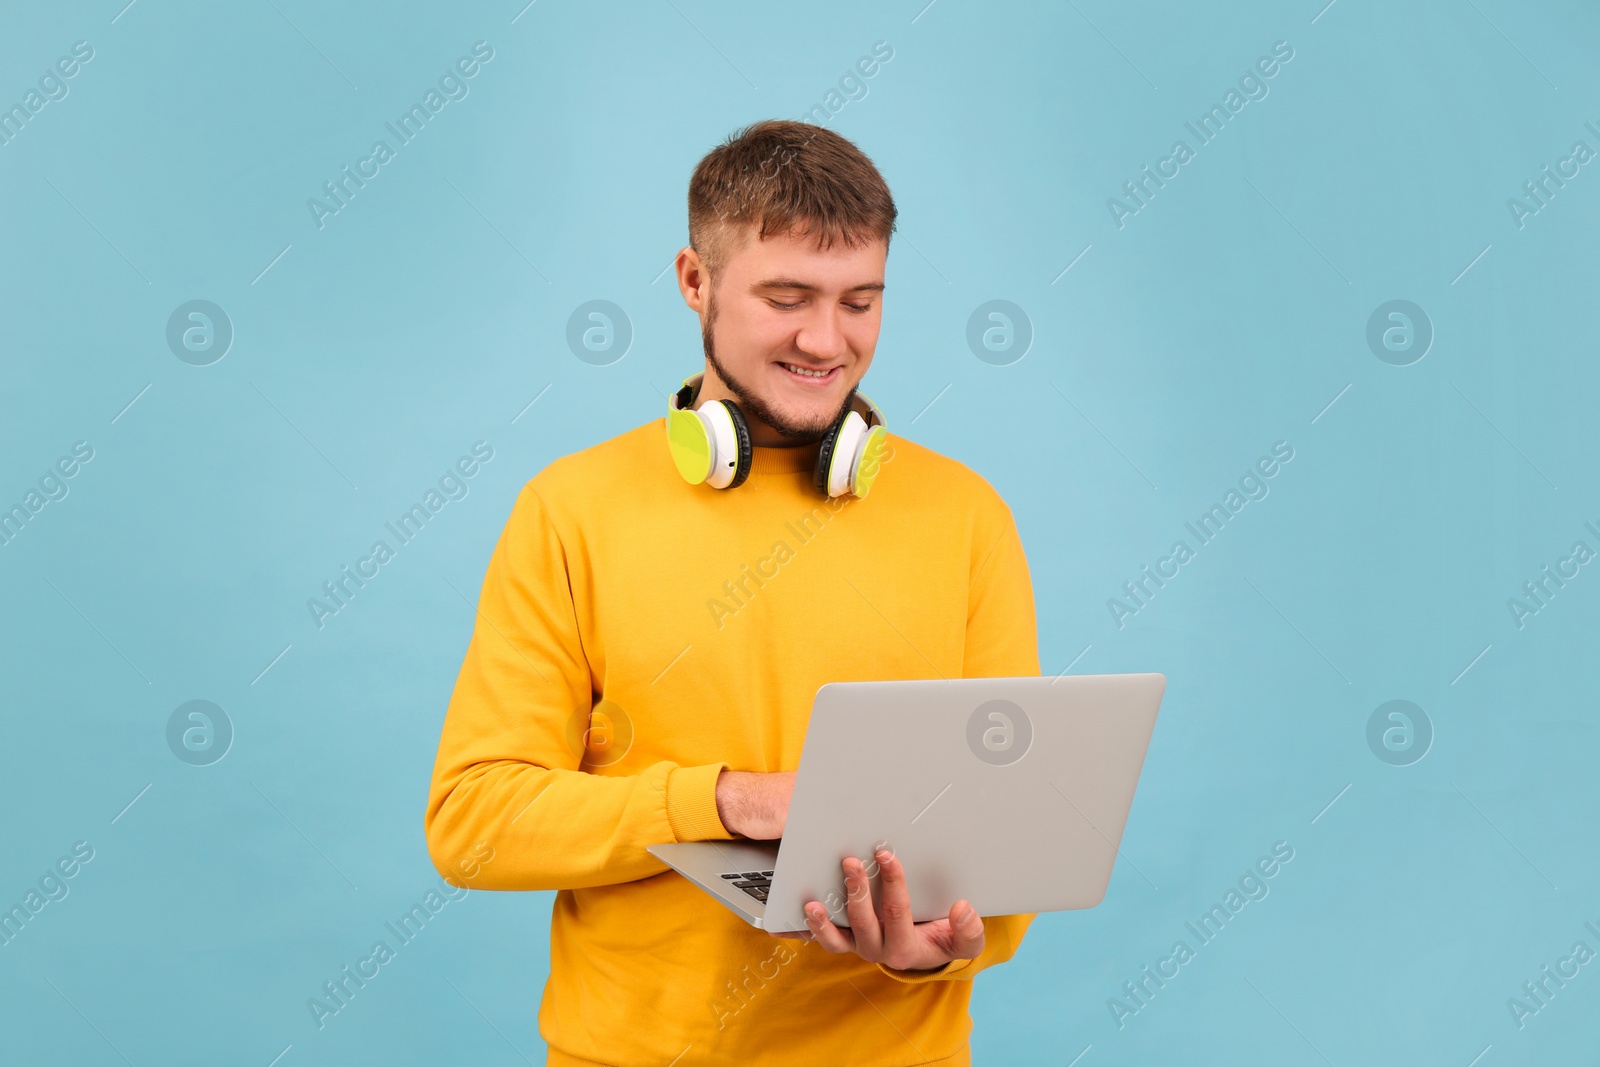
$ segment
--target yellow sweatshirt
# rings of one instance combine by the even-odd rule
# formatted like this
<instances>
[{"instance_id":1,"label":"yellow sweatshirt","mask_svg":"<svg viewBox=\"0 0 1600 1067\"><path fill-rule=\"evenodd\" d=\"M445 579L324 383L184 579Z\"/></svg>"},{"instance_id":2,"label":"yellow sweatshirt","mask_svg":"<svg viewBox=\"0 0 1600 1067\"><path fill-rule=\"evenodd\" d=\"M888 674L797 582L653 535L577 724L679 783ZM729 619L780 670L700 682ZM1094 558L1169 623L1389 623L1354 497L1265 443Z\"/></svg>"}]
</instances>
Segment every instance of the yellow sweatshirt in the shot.
<instances>
[{"instance_id":1,"label":"yellow sweatshirt","mask_svg":"<svg viewBox=\"0 0 1600 1067\"><path fill-rule=\"evenodd\" d=\"M730 838L717 815L714 791L720 769L771 772L797 768L814 693L827 681L1038 675L1034 601L1024 552L1008 508L987 482L963 464L893 436L880 475L866 498L824 499L810 485L818 446L756 449L750 479L731 491L684 483L670 459L661 419L550 464L522 487L487 568L474 629L445 717L424 821L430 856L448 882L484 890L558 890L551 922L551 969L538 1019L551 1064L897 1066L968 1063L970 980L982 968L1012 957L1032 915L985 918L986 946L978 958L926 972L900 972L754 929L645 851L653 843Z\"/></svg>"}]
</instances>

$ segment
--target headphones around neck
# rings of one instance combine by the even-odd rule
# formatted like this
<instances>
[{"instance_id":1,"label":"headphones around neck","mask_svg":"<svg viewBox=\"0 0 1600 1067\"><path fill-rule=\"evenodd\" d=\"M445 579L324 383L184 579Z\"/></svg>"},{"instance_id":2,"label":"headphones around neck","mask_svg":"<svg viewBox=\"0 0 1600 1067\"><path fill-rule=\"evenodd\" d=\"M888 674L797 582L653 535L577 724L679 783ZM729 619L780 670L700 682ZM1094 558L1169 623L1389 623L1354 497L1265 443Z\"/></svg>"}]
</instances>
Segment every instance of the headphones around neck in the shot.
<instances>
[{"instance_id":1,"label":"headphones around neck","mask_svg":"<svg viewBox=\"0 0 1600 1067\"><path fill-rule=\"evenodd\" d=\"M713 400L692 408L703 379L703 372L686 379L681 389L669 400L666 424L669 451L680 474L691 484L705 483L717 489L736 488L748 478L753 455L747 423L736 401ZM812 482L817 491L832 498L847 494L865 498L878 473L887 435L883 414L869 399L855 392L845 410L822 438Z\"/></svg>"}]
</instances>

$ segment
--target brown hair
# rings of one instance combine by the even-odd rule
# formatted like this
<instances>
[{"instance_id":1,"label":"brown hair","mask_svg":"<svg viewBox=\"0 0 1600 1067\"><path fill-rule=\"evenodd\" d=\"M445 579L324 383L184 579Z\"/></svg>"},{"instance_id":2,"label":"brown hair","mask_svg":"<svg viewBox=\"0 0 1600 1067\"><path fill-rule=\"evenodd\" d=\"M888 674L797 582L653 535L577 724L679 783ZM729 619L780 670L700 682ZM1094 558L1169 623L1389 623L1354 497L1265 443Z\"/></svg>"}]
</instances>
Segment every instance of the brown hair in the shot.
<instances>
[{"instance_id":1,"label":"brown hair","mask_svg":"<svg viewBox=\"0 0 1600 1067\"><path fill-rule=\"evenodd\" d=\"M758 239L774 233L815 233L819 249L829 248L837 240L852 248L874 240L889 241L898 214L886 183L870 159L849 140L826 128L789 120L766 120L746 127L712 150L696 165L688 188L689 241L714 279L744 228L759 222Z\"/></svg>"}]
</instances>

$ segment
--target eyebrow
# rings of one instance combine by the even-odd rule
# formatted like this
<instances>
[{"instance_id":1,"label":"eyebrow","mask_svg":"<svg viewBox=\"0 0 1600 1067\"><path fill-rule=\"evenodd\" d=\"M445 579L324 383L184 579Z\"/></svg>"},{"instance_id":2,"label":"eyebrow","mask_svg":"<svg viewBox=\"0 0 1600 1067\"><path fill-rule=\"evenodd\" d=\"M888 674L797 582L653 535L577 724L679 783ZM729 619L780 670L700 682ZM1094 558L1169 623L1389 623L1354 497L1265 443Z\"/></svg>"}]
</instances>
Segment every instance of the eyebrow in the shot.
<instances>
[{"instance_id":1,"label":"eyebrow","mask_svg":"<svg viewBox=\"0 0 1600 1067\"><path fill-rule=\"evenodd\" d=\"M810 292L816 292L821 291L821 287L794 279L778 278L770 278L755 283L751 286L751 290L772 289L789 289ZM844 292L875 291L884 291L885 285L881 282L869 282L851 286Z\"/></svg>"}]
</instances>

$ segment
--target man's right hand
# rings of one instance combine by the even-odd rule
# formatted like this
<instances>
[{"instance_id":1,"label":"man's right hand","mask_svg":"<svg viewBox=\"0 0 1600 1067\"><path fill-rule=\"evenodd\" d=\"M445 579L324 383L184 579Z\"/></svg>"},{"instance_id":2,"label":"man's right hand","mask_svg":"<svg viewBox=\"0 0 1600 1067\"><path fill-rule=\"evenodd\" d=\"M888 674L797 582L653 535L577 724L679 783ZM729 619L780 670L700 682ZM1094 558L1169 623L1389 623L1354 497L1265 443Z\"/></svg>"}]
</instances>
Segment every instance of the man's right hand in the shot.
<instances>
[{"instance_id":1,"label":"man's right hand","mask_svg":"<svg viewBox=\"0 0 1600 1067\"><path fill-rule=\"evenodd\" d=\"M795 778L795 772L758 773L723 770L718 778L716 788L716 804L719 818L725 828L733 834L757 840L776 840L782 837Z\"/></svg>"}]
</instances>

